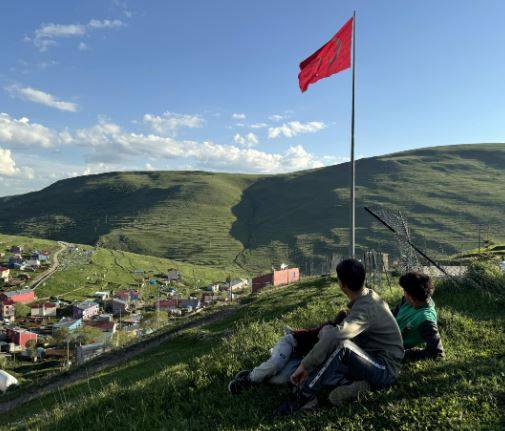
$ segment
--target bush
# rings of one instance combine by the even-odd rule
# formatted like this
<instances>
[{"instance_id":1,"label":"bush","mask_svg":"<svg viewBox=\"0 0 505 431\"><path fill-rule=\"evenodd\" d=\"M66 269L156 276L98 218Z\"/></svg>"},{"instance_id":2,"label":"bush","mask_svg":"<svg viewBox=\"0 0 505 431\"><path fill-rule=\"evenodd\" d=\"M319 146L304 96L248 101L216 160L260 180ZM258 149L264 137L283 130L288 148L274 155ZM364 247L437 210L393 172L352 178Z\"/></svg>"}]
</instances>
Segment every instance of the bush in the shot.
<instances>
[{"instance_id":1,"label":"bush","mask_svg":"<svg viewBox=\"0 0 505 431\"><path fill-rule=\"evenodd\" d=\"M479 289L484 292L500 297L505 297L505 273L500 269L498 260L494 259L480 260L482 259L477 259L470 262L468 266L467 271L464 276L453 279L445 279L437 284L437 287L454 287L461 288L462 286L475 289Z\"/></svg>"},{"instance_id":2,"label":"bush","mask_svg":"<svg viewBox=\"0 0 505 431\"><path fill-rule=\"evenodd\" d=\"M505 273L500 269L497 261L493 259L491 260L483 261L477 260L470 263L466 274L465 278L472 281L484 289L497 294L505 294Z\"/></svg>"}]
</instances>

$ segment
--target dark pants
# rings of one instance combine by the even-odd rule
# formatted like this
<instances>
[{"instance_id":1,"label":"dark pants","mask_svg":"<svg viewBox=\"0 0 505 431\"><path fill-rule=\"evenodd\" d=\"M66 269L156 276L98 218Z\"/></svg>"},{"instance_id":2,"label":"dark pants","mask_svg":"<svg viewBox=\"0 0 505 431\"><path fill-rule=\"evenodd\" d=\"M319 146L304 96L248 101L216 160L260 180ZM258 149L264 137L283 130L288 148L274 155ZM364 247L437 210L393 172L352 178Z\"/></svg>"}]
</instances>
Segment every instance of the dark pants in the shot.
<instances>
[{"instance_id":1,"label":"dark pants","mask_svg":"<svg viewBox=\"0 0 505 431\"><path fill-rule=\"evenodd\" d=\"M319 369L314 370L305 383L302 390L305 394L315 394L324 387L334 387L349 384L353 381L366 380L373 389L382 389L392 384L396 377L391 373L382 360L367 353L351 341L345 340L339 344L336 349Z\"/></svg>"}]
</instances>

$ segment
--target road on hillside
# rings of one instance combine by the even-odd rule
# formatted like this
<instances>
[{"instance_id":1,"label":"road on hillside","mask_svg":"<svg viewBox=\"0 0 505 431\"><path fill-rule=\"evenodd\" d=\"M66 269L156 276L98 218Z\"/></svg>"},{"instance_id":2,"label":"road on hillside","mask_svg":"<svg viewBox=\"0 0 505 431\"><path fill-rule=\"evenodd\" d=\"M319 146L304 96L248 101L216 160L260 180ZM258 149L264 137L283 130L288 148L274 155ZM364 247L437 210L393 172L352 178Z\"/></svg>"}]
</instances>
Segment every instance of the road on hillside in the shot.
<instances>
[{"instance_id":1,"label":"road on hillside","mask_svg":"<svg viewBox=\"0 0 505 431\"><path fill-rule=\"evenodd\" d=\"M124 363L138 355L153 349L168 341L176 335L188 329L198 327L224 319L234 313L241 306L233 306L185 323L178 327L167 330L121 349L111 351L95 358L76 368L63 373L40 380L33 386L29 387L17 397L3 401L0 398L0 415L7 412L41 396L57 390L61 390L65 387L85 378L90 378L92 374L96 373L105 369Z\"/></svg>"},{"instance_id":2,"label":"road on hillside","mask_svg":"<svg viewBox=\"0 0 505 431\"><path fill-rule=\"evenodd\" d=\"M60 248L54 253L53 258L53 262L50 268L35 279L31 284L30 289L34 290L43 282L53 275L58 268L60 263L58 258L61 253L69 247L68 243L62 241L58 241Z\"/></svg>"}]
</instances>

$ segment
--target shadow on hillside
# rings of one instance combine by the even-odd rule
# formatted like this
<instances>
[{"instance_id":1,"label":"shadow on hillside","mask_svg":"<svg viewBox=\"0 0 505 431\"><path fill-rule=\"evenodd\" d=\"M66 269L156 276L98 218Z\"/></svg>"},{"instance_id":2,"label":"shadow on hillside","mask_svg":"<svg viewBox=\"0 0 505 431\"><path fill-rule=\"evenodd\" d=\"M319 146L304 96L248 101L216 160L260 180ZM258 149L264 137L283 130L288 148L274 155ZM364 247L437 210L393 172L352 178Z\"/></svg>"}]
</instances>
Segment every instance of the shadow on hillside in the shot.
<instances>
[{"instance_id":1,"label":"shadow on hillside","mask_svg":"<svg viewBox=\"0 0 505 431\"><path fill-rule=\"evenodd\" d=\"M243 244L243 248L252 253L262 253L266 259L275 260L275 248L286 248L291 260L301 265L307 256L331 257L332 252L345 253L347 245L347 233L341 230L348 226L349 212L348 197L349 163L287 175L266 177L260 179L244 190L241 201L231 209L236 218L229 233ZM380 176L394 170L395 162L375 159L358 160L357 197L358 197L357 224L361 230L369 230L374 222L368 214L363 210L363 206L376 199L369 191L380 186ZM387 237L384 231L375 229L374 236L376 241L392 241L393 237ZM272 249L272 243L278 244Z\"/></svg>"},{"instance_id":2,"label":"shadow on hillside","mask_svg":"<svg viewBox=\"0 0 505 431\"><path fill-rule=\"evenodd\" d=\"M100 236L107 234L129 222L131 223L141 214L178 195L182 186L176 185L156 188L155 183L159 180L159 173L138 173L110 173L66 179L55 183L41 191L12 197L1 204L0 211L0 226L3 232L11 234L35 235L49 239L55 239L88 244L94 244ZM149 187L142 187L142 181L152 182ZM122 181L122 177L128 177L128 181ZM16 218L11 216L17 214Z\"/></svg>"},{"instance_id":3,"label":"shadow on hillside","mask_svg":"<svg viewBox=\"0 0 505 431\"><path fill-rule=\"evenodd\" d=\"M320 410L289 418L272 419L273 410L289 395L289 389L265 386L258 387L233 397L226 390L228 379L224 376L213 376L212 381L202 385L195 374L189 379L179 378L167 388L163 387L163 379L148 389L133 387L118 390L114 398L98 398L78 412L78 417L71 413L63 414L60 420L51 419L48 425L61 430L73 430L77 426L91 426L96 423L103 429L133 428L140 425L146 429L181 429L204 430L227 429L254 429L273 426L277 429L322 429L344 420L360 422L365 414L370 416L370 412L382 412L384 405L393 406L408 403L414 407L417 399L439 399L444 402L454 395L456 389L460 397L471 396L475 390L466 383L479 376L489 375L494 372L495 361L485 358L475 359L453 363L434 364L428 373L408 367L396 385L386 391L374 393L362 400L338 409L330 406L322 398L322 406ZM403 414L405 423L409 423L416 411L409 412L408 407L404 412L395 411L395 415L381 417L381 425L389 429L396 429L398 415ZM444 408L436 404L420 414L425 415L437 414L437 409ZM111 418L107 421L104 415L105 411ZM82 423L77 417L83 418ZM127 406L128 414L124 411Z\"/></svg>"}]
</instances>

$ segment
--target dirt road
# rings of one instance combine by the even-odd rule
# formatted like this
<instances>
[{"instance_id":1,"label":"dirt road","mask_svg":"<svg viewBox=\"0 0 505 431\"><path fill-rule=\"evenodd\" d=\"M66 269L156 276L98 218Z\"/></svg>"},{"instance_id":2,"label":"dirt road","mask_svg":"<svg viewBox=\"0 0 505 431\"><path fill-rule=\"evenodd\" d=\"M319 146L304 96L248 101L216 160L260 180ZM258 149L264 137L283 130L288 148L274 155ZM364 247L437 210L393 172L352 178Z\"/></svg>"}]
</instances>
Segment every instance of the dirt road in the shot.
<instances>
[{"instance_id":1,"label":"dirt road","mask_svg":"<svg viewBox=\"0 0 505 431\"><path fill-rule=\"evenodd\" d=\"M68 248L69 244L61 241L59 241L60 248L54 253L53 258L53 262L50 268L39 276L34 280L32 282L30 288L34 290L42 283L45 281L57 270L60 263L58 258L61 253Z\"/></svg>"}]
</instances>

